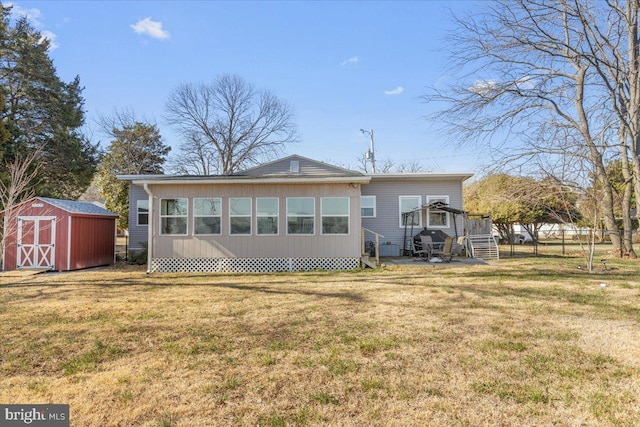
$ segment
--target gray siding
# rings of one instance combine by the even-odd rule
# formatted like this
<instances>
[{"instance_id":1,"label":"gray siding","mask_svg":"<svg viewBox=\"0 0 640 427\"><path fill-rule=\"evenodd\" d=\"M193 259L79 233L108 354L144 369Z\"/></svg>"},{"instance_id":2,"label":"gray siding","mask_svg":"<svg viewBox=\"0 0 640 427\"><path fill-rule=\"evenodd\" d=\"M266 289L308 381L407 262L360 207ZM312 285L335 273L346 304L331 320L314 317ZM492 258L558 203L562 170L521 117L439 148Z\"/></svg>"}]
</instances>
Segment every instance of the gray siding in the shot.
<instances>
[{"instance_id":1,"label":"gray siding","mask_svg":"<svg viewBox=\"0 0 640 427\"><path fill-rule=\"evenodd\" d=\"M300 184L278 185L197 184L185 185L169 184L165 185L149 185L154 197L153 235L153 258L209 258L220 257L275 258L335 257L360 257L360 191L358 187L345 184L326 184L306 185ZM220 197L222 201L222 234L213 236L193 235L193 197ZM350 197L350 222L348 235L322 235L320 230L321 218L320 204L322 197ZM311 235L286 235L286 197L315 197L315 233ZM163 198L187 198L189 205L187 235L183 236L160 235L159 201ZM279 234L274 236L256 235L255 230L255 197L279 197ZM252 197L252 234L239 236L229 234L229 197Z\"/></svg>"},{"instance_id":2,"label":"gray siding","mask_svg":"<svg viewBox=\"0 0 640 427\"><path fill-rule=\"evenodd\" d=\"M263 175L276 176L353 176L362 175L357 172L353 172L299 156L291 156L286 158L262 165L245 171L241 173L242 175L259 176ZM299 173L291 173L291 161L298 161L299 167Z\"/></svg>"},{"instance_id":3,"label":"gray siding","mask_svg":"<svg viewBox=\"0 0 640 427\"><path fill-rule=\"evenodd\" d=\"M462 180L439 180L425 179L421 181L382 181L374 179L371 183L362 186L362 195L376 195L376 218L362 218L362 226L384 236L383 242L390 242L403 248L405 228L400 226L399 196L421 196L422 204L426 204L427 196L449 196L449 205L454 208L463 209ZM454 229L453 216L450 216L450 228L439 228L450 236L454 236ZM458 235L462 234L463 220L459 215L456 220ZM426 214L422 215L422 227L426 227ZM414 227L413 231L414 235L420 232L420 228ZM366 240L372 240L371 234L365 234ZM407 234L411 234L411 227L407 227Z\"/></svg>"},{"instance_id":4,"label":"gray siding","mask_svg":"<svg viewBox=\"0 0 640 427\"><path fill-rule=\"evenodd\" d=\"M148 195L141 186L135 185L130 183L129 186L129 234L129 249L135 251L144 249L143 248L148 239L148 226L144 225L140 227L137 223L137 200L148 200Z\"/></svg>"}]
</instances>

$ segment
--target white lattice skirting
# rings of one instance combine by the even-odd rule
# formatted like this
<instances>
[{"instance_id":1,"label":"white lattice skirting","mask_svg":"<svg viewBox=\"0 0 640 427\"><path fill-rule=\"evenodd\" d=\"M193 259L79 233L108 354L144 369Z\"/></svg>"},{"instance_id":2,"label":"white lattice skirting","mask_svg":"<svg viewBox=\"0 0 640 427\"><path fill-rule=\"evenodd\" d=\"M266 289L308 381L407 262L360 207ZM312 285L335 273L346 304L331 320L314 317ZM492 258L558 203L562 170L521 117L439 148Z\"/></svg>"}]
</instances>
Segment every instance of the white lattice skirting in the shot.
<instances>
[{"instance_id":1,"label":"white lattice skirting","mask_svg":"<svg viewBox=\"0 0 640 427\"><path fill-rule=\"evenodd\" d=\"M150 272L272 272L326 270L353 270L360 267L360 258L153 258Z\"/></svg>"}]
</instances>

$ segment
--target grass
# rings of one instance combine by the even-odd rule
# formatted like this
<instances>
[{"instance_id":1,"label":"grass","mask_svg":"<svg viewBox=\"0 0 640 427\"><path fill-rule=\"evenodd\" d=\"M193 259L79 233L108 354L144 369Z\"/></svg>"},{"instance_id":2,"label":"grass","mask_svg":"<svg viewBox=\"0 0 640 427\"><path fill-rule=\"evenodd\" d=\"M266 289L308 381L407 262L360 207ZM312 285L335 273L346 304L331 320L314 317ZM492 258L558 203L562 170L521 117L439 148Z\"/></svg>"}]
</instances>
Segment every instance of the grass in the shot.
<instances>
[{"instance_id":1,"label":"grass","mask_svg":"<svg viewBox=\"0 0 640 427\"><path fill-rule=\"evenodd\" d=\"M148 275L140 268L112 268L29 276L16 273L0 274L0 401L7 403L70 403L72 426L178 426L207 425L272 426L361 425L474 426L478 425L635 426L640 418L640 308L639 261L608 259L608 270L590 274L576 268L582 259L543 256L535 258L512 258L489 265L392 266L380 271L246 275L166 274Z\"/></svg>"}]
</instances>

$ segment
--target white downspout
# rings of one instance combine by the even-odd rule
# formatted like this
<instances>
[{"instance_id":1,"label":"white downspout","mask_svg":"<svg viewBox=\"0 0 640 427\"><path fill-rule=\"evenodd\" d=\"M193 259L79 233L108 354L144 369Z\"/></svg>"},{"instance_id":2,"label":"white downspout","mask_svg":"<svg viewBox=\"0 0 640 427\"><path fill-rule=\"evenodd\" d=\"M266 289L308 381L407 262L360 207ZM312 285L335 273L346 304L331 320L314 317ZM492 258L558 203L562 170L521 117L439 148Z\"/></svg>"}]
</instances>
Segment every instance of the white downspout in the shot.
<instances>
[{"instance_id":1,"label":"white downspout","mask_svg":"<svg viewBox=\"0 0 640 427\"><path fill-rule=\"evenodd\" d=\"M151 268L153 248L153 222L154 214L153 199L153 195L149 187L148 183L144 183L143 186L144 191L148 194L149 198L149 205L148 228L148 236L147 253L148 251L147 260L147 274L151 273Z\"/></svg>"}]
</instances>

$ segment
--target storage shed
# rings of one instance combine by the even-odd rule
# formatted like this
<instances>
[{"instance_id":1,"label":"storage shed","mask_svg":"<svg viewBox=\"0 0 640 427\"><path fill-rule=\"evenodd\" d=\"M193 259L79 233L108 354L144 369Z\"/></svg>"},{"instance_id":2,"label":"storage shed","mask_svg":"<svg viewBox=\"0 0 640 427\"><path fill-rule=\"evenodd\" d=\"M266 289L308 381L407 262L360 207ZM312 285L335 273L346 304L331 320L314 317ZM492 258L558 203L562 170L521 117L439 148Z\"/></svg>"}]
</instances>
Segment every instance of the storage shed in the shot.
<instances>
[{"instance_id":1,"label":"storage shed","mask_svg":"<svg viewBox=\"0 0 640 427\"><path fill-rule=\"evenodd\" d=\"M92 203L36 197L3 212L5 236L3 256L3 270L28 269L40 269L64 271L113 264L115 259L116 229L118 215Z\"/></svg>"}]
</instances>

